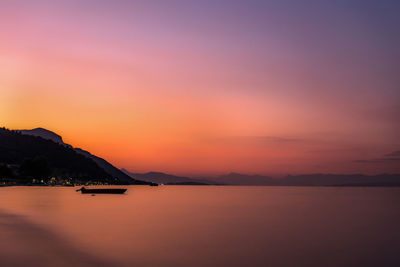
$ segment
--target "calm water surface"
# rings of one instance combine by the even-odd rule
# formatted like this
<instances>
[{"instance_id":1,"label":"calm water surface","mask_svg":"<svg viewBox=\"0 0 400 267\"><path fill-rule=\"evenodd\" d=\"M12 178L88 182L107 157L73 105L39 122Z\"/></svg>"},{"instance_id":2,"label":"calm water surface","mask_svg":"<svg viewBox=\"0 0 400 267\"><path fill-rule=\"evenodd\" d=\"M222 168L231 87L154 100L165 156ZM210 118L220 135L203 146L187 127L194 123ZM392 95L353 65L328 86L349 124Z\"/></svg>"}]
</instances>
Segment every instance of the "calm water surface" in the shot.
<instances>
[{"instance_id":1,"label":"calm water surface","mask_svg":"<svg viewBox=\"0 0 400 267\"><path fill-rule=\"evenodd\" d=\"M48 187L14 187L0 188L0 248L1 266L204 266L400 266L400 188L340 188L318 187L247 187L205 186L129 186L126 195L85 195L75 192L76 188Z\"/></svg>"}]
</instances>

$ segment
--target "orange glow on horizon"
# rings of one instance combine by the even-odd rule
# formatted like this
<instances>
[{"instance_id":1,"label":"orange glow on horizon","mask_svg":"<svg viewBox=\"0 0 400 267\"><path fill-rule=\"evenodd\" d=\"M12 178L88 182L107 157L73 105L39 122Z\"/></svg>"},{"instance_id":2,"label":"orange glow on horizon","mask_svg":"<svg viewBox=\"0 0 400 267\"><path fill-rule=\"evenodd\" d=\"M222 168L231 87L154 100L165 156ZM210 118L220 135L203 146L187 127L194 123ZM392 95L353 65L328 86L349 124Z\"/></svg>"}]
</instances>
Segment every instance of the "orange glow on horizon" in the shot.
<instances>
[{"instance_id":1,"label":"orange glow on horizon","mask_svg":"<svg viewBox=\"0 0 400 267\"><path fill-rule=\"evenodd\" d=\"M369 64L365 64L365 54L358 54L347 46L340 58L335 50L315 42L310 50L303 35L331 38L340 45L350 45L334 38L335 32L320 32L316 29L299 33L290 25L282 24L286 31L277 31L267 23L259 28L251 20L239 24L227 15L225 23L207 24L209 20L200 21L182 15L188 25L174 24L174 14L169 14L165 28L156 20L147 19L139 14L147 11L146 6L131 7L137 16L127 15L121 10L114 10L106 14L101 13L101 7L87 18L83 9L64 9L47 5L34 8L27 3L25 8L11 6L8 12L0 12L0 21L9 27L0 36L0 118L3 126L13 129L45 128L60 134L66 143L85 149L108 160L118 167L137 172L156 171L195 175L237 172L268 174L307 173L314 172L361 173L393 172L400 171L396 162L366 166L353 161L378 157L399 149L400 126L394 111L398 110L398 93L391 91L397 78L383 77L373 68L375 60L385 66L377 55L371 55ZM373 38L360 35L354 43L368 45L365 41ZM151 16L164 16L163 12L152 6ZM352 32L342 32L349 39L354 38Z\"/></svg>"}]
</instances>

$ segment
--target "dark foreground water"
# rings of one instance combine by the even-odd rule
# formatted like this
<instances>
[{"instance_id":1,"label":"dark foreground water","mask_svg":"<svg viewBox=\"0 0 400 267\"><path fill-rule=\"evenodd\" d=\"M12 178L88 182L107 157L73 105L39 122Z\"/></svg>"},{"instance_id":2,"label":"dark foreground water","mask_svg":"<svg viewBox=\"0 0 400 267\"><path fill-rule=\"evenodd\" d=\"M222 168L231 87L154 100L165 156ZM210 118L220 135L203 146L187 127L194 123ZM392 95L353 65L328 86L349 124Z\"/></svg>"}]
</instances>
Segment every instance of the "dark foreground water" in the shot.
<instances>
[{"instance_id":1,"label":"dark foreground water","mask_svg":"<svg viewBox=\"0 0 400 267\"><path fill-rule=\"evenodd\" d=\"M130 186L126 195L84 195L73 191L77 188L25 187L0 188L0 254L1 266L308 266L400 266L400 188L339 188L317 187L236 187L214 186Z\"/></svg>"}]
</instances>

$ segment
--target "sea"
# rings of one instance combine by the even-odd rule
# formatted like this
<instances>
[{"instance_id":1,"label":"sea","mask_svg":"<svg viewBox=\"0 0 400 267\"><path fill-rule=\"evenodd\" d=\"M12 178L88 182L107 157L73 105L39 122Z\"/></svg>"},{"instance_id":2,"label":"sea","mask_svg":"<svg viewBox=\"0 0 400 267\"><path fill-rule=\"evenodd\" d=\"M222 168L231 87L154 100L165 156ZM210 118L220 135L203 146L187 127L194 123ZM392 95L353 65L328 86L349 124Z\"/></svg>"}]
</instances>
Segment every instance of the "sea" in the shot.
<instances>
[{"instance_id":1,"label":"sea","mask_svg":"<svg viewBox=\"0 0 400 267\"><path fill-rule=\"evenodd\" d=\"M93 195L76 192L77 187L0 187L0 263L1 267L16 266L213 266L319 266L324 267L335 266L400 266L400 188L372 187L278 187L256 186L127 186L128 190L124 195Z\"/></svg>"}]
</instances>

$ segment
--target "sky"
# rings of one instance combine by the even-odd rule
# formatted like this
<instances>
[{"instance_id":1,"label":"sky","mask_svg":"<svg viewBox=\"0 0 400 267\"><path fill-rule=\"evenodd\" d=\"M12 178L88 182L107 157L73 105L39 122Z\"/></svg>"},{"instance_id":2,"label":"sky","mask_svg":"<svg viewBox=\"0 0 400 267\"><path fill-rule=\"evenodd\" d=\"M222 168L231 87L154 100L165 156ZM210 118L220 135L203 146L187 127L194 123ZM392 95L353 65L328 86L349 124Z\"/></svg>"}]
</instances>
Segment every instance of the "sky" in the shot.
<instances>
[{"instance_id":1,"label":"sky","mask_svg":"<svg viewBox=\"0 0 400 267\"><path fill-rule=\"evenodd\" d=\"M2 126L12 129L46 128L62 135L65 142L102 157L118 167L135 172L160 171L183 175L214 175L232 172L275 175L307 173L364 173L368 174L400 172L400 2L387 0L377 1L362 0L330 1L264 0L140 1L108 0L39 0L35 1L1 0L0 5L0 119Z\"/></svg>"}]
</instances>

